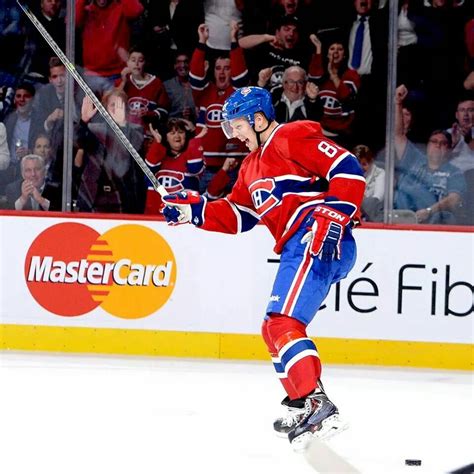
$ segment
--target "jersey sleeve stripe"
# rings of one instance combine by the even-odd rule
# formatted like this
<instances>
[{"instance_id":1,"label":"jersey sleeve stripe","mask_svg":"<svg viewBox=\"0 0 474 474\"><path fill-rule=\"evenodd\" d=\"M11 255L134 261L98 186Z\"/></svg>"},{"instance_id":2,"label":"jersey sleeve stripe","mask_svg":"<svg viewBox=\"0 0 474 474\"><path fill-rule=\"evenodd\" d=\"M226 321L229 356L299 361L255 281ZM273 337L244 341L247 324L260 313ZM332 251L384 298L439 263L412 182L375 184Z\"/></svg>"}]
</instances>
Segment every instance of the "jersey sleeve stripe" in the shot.
<instances>
[{"instance_id":1,"label":"jersey sleeve stripe","mask_svg":"<svg viewBox=\"0 0 474 474\"><path fill-rule=\"evenodd\" d=\"M203 77L196 76L190 73L189 76L190 78L190 82L192 89L200 91L204 90L208 84L208 80L207 82L205 76Z\"/></svg>"},{"instance_id":2,"label":"jersey sleeve stripe","mask_svg":"<svg viewBox=\"0 0 474 474\"><path fill-rule=\"evenodd\" d=\"M334 161L327 174L325 178L329 181L337 175L342 174L346 174L354 177L357 176L363 177L363 173L361 168L357 160L353 155L347 152Z\"/></svg>"},{"instance_id":3,"label":"jersey sleeve stripe","mask_svg":"<svg viewBox=\"0 0 474 474\"><path fill-rule=\"evenodd\" d=\"M235 203L228 201L231 207L236 215L238 223L237 228L237 233L245 232L253 228L259 221L259 216L253 210Z\"/></svg>"},{"instance_id":4,"label":"jersey sleeve stripe","mask_svg":"<svg viewBox=\"0 0 474 474\"><path fill-rule=\"evenodd\" d=\"M357 180L361 181L365 183L365 179L363 176L351 174L343 173L340 173L333 175L332 178L333 179L337 177L338 178L350 179Z\"/></svg>"},{"instance_id":5,"label":"jersey sleeve stripe","mask_svg":"<svg viewBox=\"0 0 474 474\"><path fill-rule=\"evenodd\" d=\"M236 82L248 75L248 71L246 68L242 73L232 77L232 81Z\"/></svg>"},{"instance_id":6,"label":"jersey sleeve stripe","mask_svg":"<svg viewBox=\"0 0 474 474\"><path fill-rule=\"evenodd\" d=\"M336 159L334 161L331 165L325 177L328 182L331 178L332 172L349 154L349 152L346 152L342 154Z\"/></svg>"}]
</instances>

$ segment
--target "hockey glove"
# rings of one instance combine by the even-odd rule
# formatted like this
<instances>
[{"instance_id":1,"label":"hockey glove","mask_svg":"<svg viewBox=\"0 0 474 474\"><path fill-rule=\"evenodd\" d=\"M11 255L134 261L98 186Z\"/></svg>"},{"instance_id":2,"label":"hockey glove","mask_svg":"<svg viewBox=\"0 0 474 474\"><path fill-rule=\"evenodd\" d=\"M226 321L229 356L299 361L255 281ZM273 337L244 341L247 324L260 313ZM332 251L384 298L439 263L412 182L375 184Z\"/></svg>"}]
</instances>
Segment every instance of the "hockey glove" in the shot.
<instances>
[{"instance_id":1,"label":"hockey glove","mask_svg":"<svg viewBox=\"0 0 474 474\"><path fill-rule=\"evenodd\" d=\"M310 247L310 252L313 257L317 257L324 262L329 262L335 259L340 259L340 245L346 226L351 221L349 216L331 207L324 205L318 205L314 210L312 216L314 219L313 225L306 230L310 231L302 238L301 243L311 242Z\"/></svg>"},{"instance_id":2,"label":"hockey glove","mask_svg":"<svg viewBox=\"0 0 474 474\"><path fill-rule=\"evenodd\" d=\"M162 212L169 225L178 225L192 222L193 224L198 226L202 225L204 219L203 215L206 202L205 198L201 196L196 191L182 191L178 193L169 194L162 197L162 200L165 205Z\"/></svg>"}]
</instances>

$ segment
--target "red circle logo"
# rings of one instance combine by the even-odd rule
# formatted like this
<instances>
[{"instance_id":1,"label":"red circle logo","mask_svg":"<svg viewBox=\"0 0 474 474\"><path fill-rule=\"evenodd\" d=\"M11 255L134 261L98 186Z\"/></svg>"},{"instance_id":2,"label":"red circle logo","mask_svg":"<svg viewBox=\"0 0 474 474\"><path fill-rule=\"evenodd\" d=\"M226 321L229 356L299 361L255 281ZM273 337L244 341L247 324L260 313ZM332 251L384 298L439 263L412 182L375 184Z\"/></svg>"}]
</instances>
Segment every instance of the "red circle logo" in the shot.
<instances>
[{"instance_id":1,"label":"red circle logo","mask_svg":"<svg viewBox=\"0 0 474 474\"><path fill-rule=\"evenodd\" d=\"M164 239L150 228L133 224L117 226L101 234L86 225L75 223L61 223L48 228L36 237L27 253L24 267L26 283L33 297L44 309L61 316L79 316L89 312L99 306L112 315L128 319L135 319L149 315L165 304L173 291L176 277L176 263L172 250Z\"/></svg>"}]
</instances>

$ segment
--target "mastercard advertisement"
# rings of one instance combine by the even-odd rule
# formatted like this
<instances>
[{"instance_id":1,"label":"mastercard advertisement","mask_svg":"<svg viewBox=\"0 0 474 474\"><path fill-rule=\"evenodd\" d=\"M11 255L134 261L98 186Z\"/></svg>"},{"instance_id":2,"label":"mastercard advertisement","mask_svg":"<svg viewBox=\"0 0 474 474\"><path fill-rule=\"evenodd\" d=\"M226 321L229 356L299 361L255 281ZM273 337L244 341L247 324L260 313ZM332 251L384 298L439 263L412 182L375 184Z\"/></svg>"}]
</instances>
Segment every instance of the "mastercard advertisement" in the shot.
<instances>
[{"instance_id":1,"label":"mastercard advertisement","mask_svg":"<svg viewBox=\"0 0 474 474\"><path fill-rule=\"evenodd\" d=\"M73 222L65 222L48 227L37 236L28 249L24 265L24 276L29 291L38 304L48 311L60 317L75 317L84 315L99 307L114 317L126 319L135 319L144 318L154 313L164 306L173 293L177 276L176 260L171 248L163 237L148 227L135 224L118 225L101 234L85 224Z\"/></svg>"}]
</instances>

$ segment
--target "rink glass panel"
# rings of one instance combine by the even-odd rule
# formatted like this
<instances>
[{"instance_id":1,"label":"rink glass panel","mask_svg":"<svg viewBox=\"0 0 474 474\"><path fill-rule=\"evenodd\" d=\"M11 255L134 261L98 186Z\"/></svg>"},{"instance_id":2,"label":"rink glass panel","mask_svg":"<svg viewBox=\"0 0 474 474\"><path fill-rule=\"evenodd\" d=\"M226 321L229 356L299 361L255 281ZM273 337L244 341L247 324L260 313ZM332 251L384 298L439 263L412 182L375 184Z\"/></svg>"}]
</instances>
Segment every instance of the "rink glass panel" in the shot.
<instances>
[{"instance_id":1,"label":"rink glass panel","mask_svg":"<svg viewBox=\"0 0 474 474\"><path fill-rule=\"evenodd\" d=\"M441 22L432 9L425 8L422 12L409 12L408 17L416 28L416 13L429 20L449 41L422 49L420 36L418 43L412 43L397 29L399 6L396 1L385 1L385 16L380 12L377 47L374 53L372 77L363 77L356 103L356 119L350 145L366 145L375 155L377 165L386 171L386 199L377 217L371 221L398 224L413 224L413 211L409 209L393 209L394 198L397 194L394 146L395 108L390 98L395 96L395 86L405 83L410 92L405 105L411 115L411 124L407 128L408 137L413 144L424 152L432 131L438 128L448 128L454 123L457 101L462 92L462 84L468 72L466 68L467 52L458 25L463 24L466 6L462 5L454 11L447 11L448 20ZM84 148L94 145L80 140L89 138L78 131L83 93L70 78L66 81L62 108L65 112L63 117L51 116L57 107L50 101L48 110L39 110L42 91L49 83L47 62L48 52L54 54L13 0L0 0L0 27L0 86L4 86L2 122L8 121L7 116L14 112L14 106L8 106L8 88L15 88L23 82L31 83L37 90L33 101L34 121L31 125L38 131L44 124L44 117L49 118L48 131L50 146L50 162L45 183L54 194L54 208L65 212L92 211L85 206L78 208L78 195L84 163ZM51 29L51 34L82 74L81 30L74 27L73 0L63 0L59 15L63 26L58 28L59 20ZM453 224L462 225L471 224L473 209L467 192ZM139 38L142 17L130 25L133 38ZM117 206L117 212L128 213L140 212L138 206ZM0 186L0 208L6 208L5 185ZM36 15L40 17L39 1L31 3ZM94 176L100 181L99 185L108 188L102 176ZM114 134L103 124L107 137ZM32 152L35 144L32 140L27 147ZM464 179L471 179L470 174L464 172ZM140 144L139 153L143 156L144 151ZM140 181L145 177L135 176ZM46 97L42 103L49 103Z\"/></svg>"}]
</instances>

